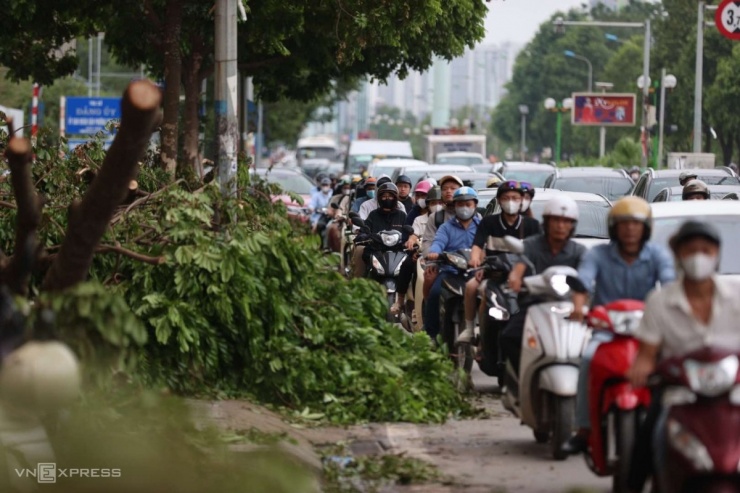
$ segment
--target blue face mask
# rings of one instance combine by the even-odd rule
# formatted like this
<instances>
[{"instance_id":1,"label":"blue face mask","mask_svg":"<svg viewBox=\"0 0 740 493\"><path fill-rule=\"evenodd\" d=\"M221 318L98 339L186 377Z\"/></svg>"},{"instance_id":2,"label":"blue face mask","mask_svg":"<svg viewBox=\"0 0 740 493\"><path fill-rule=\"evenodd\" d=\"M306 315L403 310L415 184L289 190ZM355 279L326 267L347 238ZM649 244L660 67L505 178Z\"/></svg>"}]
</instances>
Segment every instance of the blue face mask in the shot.
<instances>
[{"instance_id":1,"label":"blue face mask","mask_svg":"<svg viewBox=\"0 0 740 493\"><path fill-rule=\"evenodd\" d=\"M369 190L366 192L368 197L371 199L375 198L376 190Z\"/></svg>"}]
</instances>

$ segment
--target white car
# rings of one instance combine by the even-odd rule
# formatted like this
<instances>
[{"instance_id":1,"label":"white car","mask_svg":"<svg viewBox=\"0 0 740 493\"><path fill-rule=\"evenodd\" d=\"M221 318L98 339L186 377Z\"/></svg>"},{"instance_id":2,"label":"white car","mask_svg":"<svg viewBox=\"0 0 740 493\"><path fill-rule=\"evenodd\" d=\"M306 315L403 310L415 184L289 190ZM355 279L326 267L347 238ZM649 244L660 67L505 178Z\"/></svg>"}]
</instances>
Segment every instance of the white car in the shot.
<instances>
[{"instance_id":1,"label":"white car","mask_svg":"<svg viewBox=\"0 0 740 493\"><path fill-rule=\"evenodd\" d=\"M454 152L437 153L434 164L458 165L465 165L469 166L476 165L482 165L488 162L482 154L471 152L456 151Z\"/></svg>"},{"instance_id":2,"label":"white car","mask_svg":"<svg viewBox=\"0 0 740 493\"><path fill-rule=\"evenodd\" d=\"M383 175L392 176L396 168L400 168L418 166L427 166L430 164L421 160L396 158L394 159L385 159L379 160L371 164L368 169L369 175L373 177L378 178Z\"/></svg>"},{"instance_id":3,"label":"white car","mask_svg":"<svg viewBox=\"0 0 740 493\"><path fill-rule=\"evenodd\" d=\"M682 223L690 219L714 224L720 232L722 239L721 255L719 273L723 275L731 275L740 277L740 257L735 254L734 247L740 243L740 202L733 200L708 200L704 201L692 200L693 201L670 202L657 202L651 204L654 220L653 230L651 239L668 247L669 239L679 228Z\"/></svg>"},{"instance_id":4,"label":"white car","mask_svg":"<svg viewBox=\"0 0 740 493\"><path fill-rule=\"evenodd\" d=\"M591 193L563 191L552 189L536 188L531 207L533 215L538 221L542 222L542 213L547 202L557 195L566 195L577 202L579 209L579 219L573 240L588 248L609 242L607 220L612 205L606 198L600 195ZM495 198L487 204L486 215L495 214L501 212L500 206Z\"/></svg>"}]
</instances>

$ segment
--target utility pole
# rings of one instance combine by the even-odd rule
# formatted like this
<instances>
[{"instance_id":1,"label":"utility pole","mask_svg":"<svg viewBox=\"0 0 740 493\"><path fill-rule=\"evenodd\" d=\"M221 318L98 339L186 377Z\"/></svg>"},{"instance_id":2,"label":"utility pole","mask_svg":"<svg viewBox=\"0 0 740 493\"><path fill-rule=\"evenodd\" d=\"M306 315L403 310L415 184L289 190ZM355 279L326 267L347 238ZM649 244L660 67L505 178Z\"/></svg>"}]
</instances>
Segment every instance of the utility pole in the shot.
<instances>
[{"instance_id":1,"label":"utility pole","mask_svg":"<svg viewBox=\"0 0 740 493\"><path fill-rule=\"evenodd\" d=\"M215 99L216 131L218 142L218 155L217 162L220 187L223 195L235 195L236 189L238 130L237 107L238 103L237 36L237 2L233 0L216 0L215 19Z\"/></svg>"}]
</instances>

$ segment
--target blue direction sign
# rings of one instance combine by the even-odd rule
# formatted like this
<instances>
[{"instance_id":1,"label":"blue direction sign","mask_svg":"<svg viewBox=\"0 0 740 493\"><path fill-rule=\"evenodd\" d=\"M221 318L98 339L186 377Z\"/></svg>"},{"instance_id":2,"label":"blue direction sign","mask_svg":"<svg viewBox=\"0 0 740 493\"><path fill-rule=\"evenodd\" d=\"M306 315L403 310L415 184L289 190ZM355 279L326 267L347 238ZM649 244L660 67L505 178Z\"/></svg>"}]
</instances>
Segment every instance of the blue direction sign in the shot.
<instances>
[{"instance_id":1,"label":"blue direction sign","mask_svg":"<svg viewBox=\"0 0 740 493\"><path fill-rule=\"evenodd\" d=\"M74 134L93 135L105 128L106 123L113 119L120 119L120 114L121 98L117 97L98 97L94 98L86 97L66 97L65 132L68 134Z\"/></svg>"}]
</instances>

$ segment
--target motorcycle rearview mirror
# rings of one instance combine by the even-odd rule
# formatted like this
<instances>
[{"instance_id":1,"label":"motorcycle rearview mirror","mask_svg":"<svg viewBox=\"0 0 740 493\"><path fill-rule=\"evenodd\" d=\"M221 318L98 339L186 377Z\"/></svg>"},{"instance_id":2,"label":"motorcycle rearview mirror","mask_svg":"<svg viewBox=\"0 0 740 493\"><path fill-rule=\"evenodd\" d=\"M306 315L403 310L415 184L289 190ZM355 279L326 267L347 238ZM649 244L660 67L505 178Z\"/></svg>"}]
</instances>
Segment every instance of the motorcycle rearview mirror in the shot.
<instances>
[{"instance_id":1,"label":"motorcycle rearview mirror","mask_svg":"<svg viewBox=\"0 0 740 493\"><path fill-rule=\"evenodd\" d=\"M523 241L519 239L512 236L506 236L502 239L506 245L513 253L522 254L524 253L524 245Z\"/></svg>"},{"instance_id":2,"label":"motorcycle rearview mirror","mask_svg":"<svg viewBox=\"0 0 740 493\"><path fill-rule=\"evenodd\" d=\"M402 231L408 235L414 234L414 231L412 226L408 225L404 225L402 229Z\"/></svg>"},{"instance_id":3,"label":"motorcycle rearview mirror","mask_svg":"<svg viewBox=\"0 0 740 493\"><path fill-rule=\"evenodd\" d=\"M353 224L360 228L365 228L366 226L365 221L357 215L356 214L356 218L351 216Z\"/></svg>"},{"instance_id":4,"label":"motorcycle rearview mirror","mask_svg":"<svg viewBox=\"0 0 740 493\"><path fill-rule=\"evenodd\" d=\"M350 211L348 215L349 215L350 219L352 219L353 221L357 218L358 220L360 217L358 213L354 211Z\"/></svg>"},{"instance_id":5,"label":"motorcycle rearview mirror","mask_svg":"<svg viewBox=\"0 0 740 493\"><path fill-rule=\"evenodd\" d=\"M566 284L575 292L583 294L589 292L584 284L578 277L572 276L566 276Z\"/></svg>"}]
</instances>

